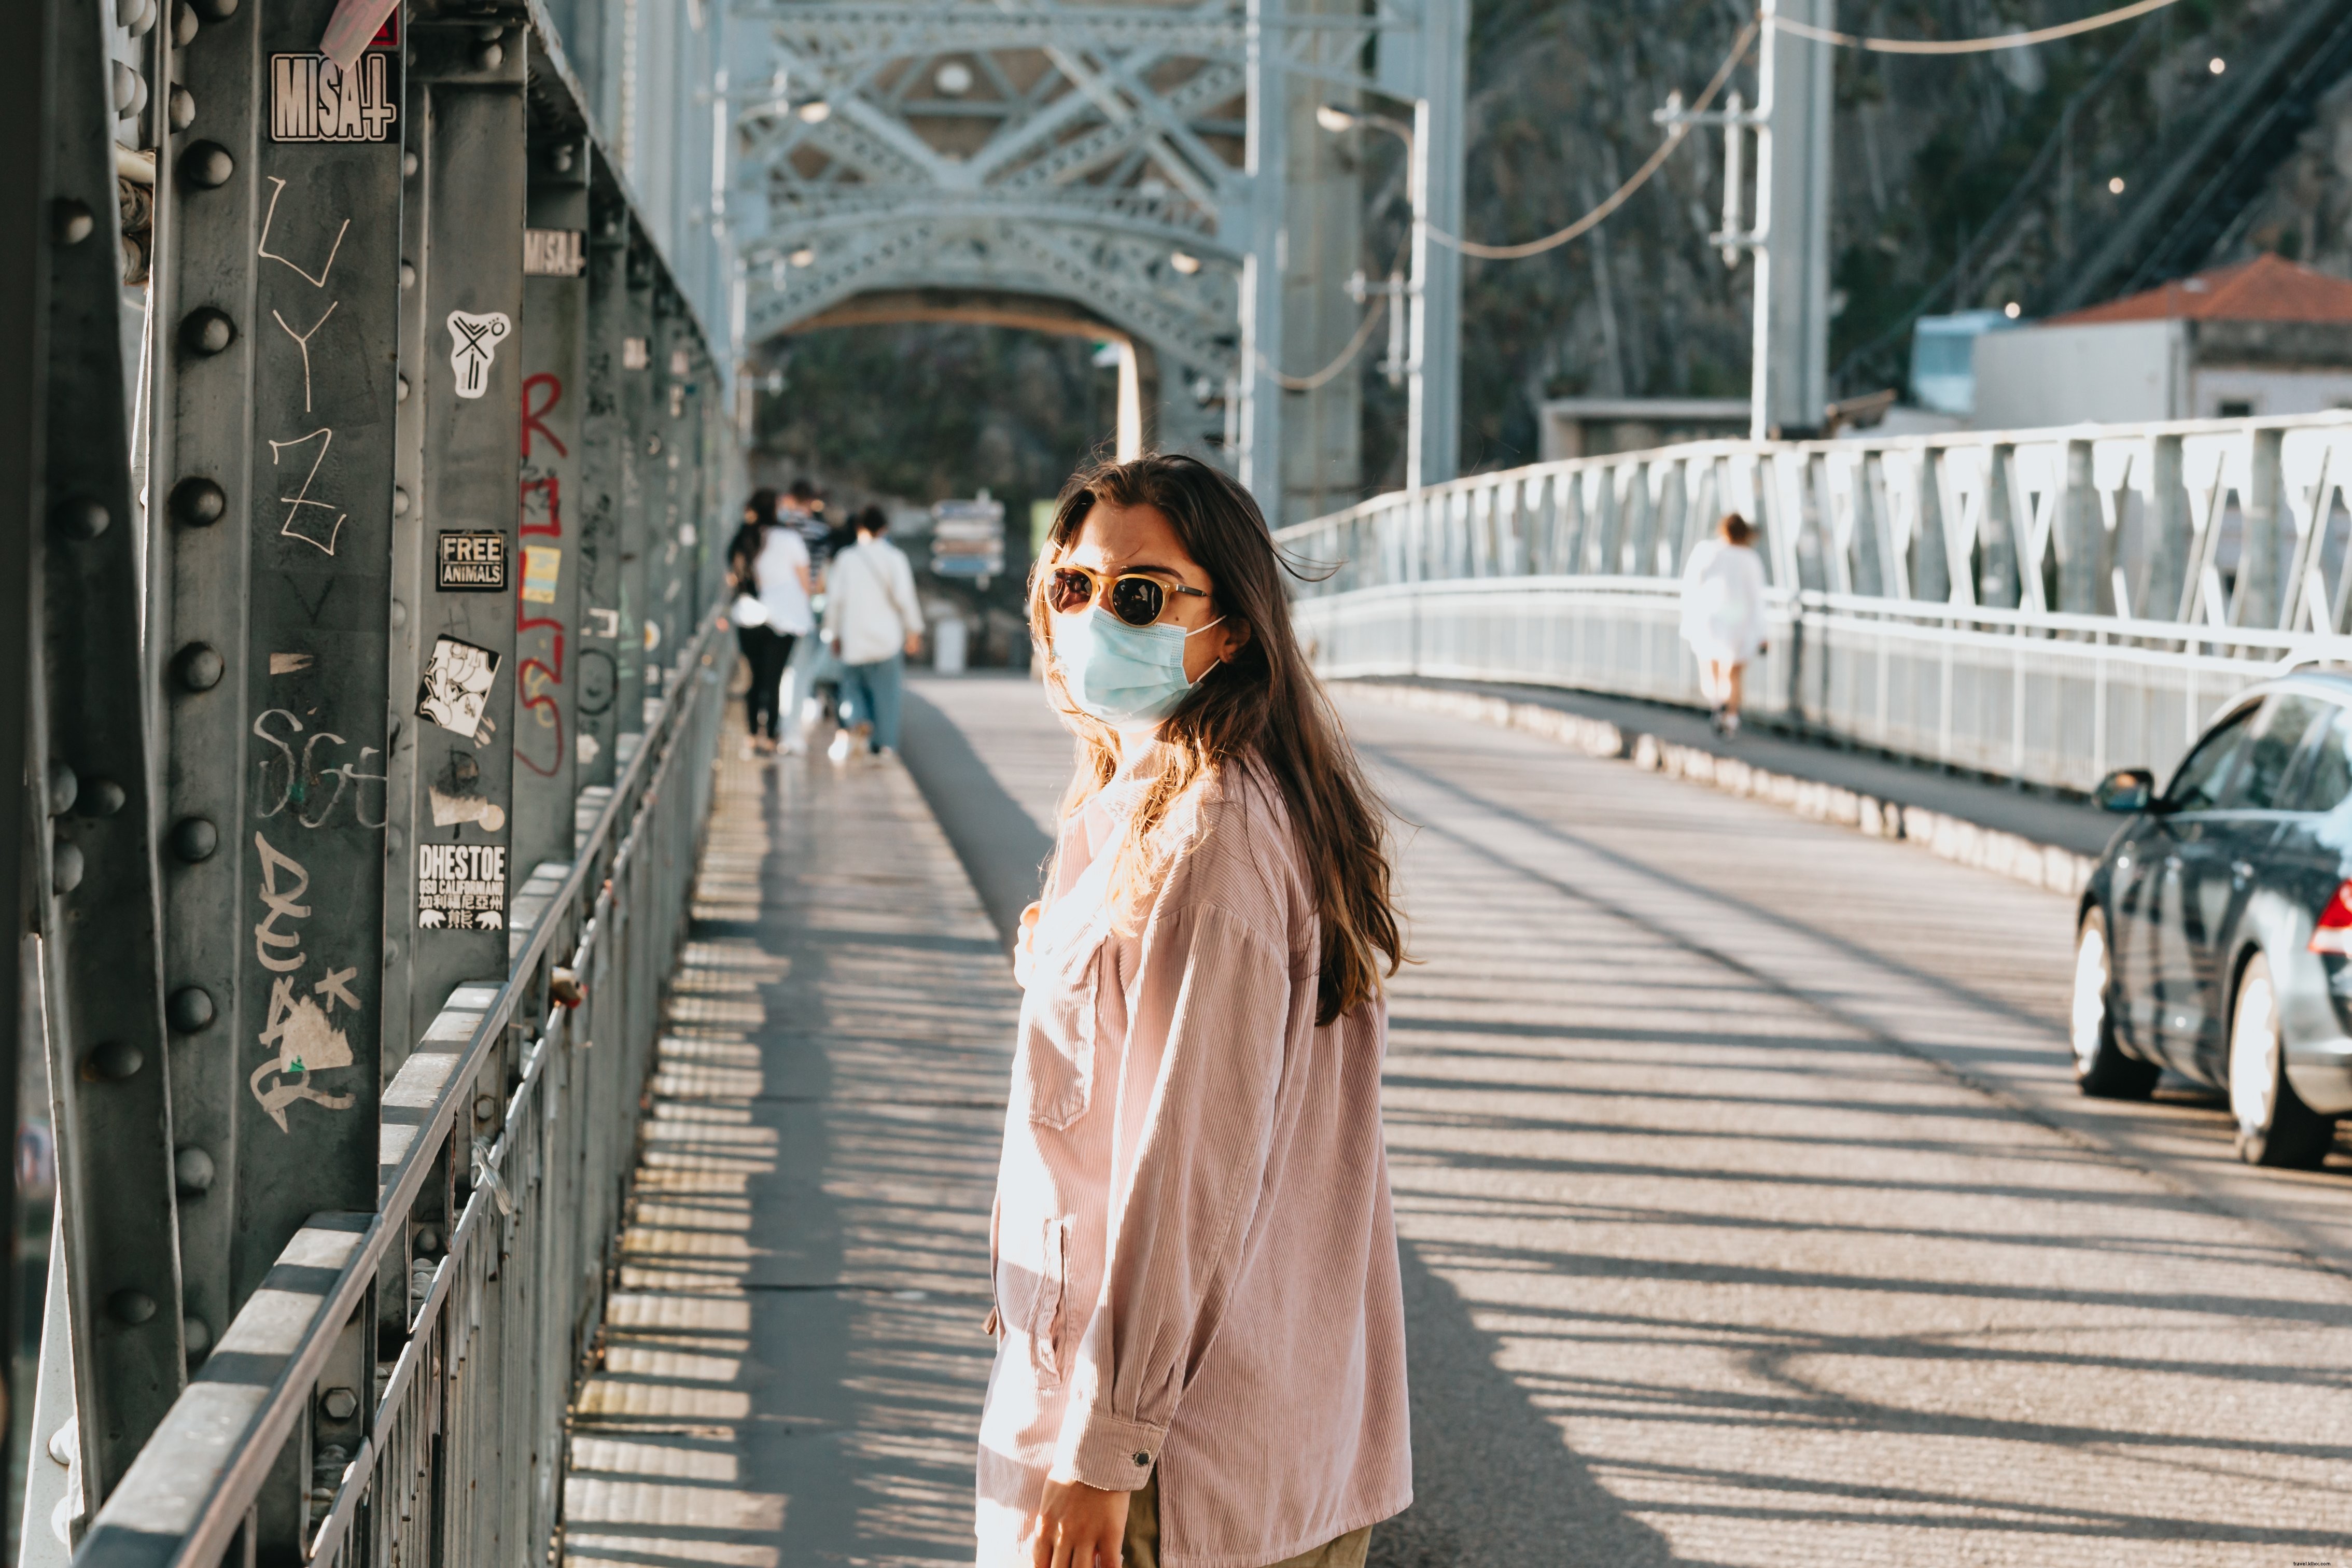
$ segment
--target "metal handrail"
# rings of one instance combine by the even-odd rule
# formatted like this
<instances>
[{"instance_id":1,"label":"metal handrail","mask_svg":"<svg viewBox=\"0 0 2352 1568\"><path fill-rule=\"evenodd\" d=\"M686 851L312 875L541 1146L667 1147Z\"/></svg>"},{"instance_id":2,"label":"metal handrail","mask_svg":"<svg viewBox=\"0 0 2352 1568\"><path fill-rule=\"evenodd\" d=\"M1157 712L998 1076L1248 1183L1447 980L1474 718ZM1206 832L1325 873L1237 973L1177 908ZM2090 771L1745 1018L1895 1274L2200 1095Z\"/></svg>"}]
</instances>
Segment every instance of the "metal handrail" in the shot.
<instances>
[{"instance_id":1,"label":"metal handrail","mask_svg":"<svg viewBox=\"0 0 2352 1568\"><path fill-rule=\"evenodd\" d=\"M426 1296L406 1318L409 1333L323 1518L302 1525L305 1561L326 1561L341 1553L382 1457L380 1441L422 1366L423 1349L499 1194L499 1168L544 1079L558 1023L569 1010L550 999L541 974L566 914L590 903L571 958L583 973L616 911L616 888L648 844L648 835L689 736L689 726L709 719L716 679L689 678L709 668L725 626L715 621L685 651L663 709L628 764L499 986L460 986L424 1035L428 1046L469 1017L461 1049L413 1054L384 1094L387 1146L403 1129L373 1215L319 1215L289 1243L258 1292L237 1314L93 1521L74 1562L94 1568L153 1568L218 1563L255 1525L263 1490L308 1410L313 1388L432 1175L451 1157L459 1112L527 1003L540 1006L530 1049L507 1101L495 1139L469 1163L476 1177ZM400 1102L426 1076L438 1079L429 1104L411 1121Z\"/></svg>"}]
</instances>

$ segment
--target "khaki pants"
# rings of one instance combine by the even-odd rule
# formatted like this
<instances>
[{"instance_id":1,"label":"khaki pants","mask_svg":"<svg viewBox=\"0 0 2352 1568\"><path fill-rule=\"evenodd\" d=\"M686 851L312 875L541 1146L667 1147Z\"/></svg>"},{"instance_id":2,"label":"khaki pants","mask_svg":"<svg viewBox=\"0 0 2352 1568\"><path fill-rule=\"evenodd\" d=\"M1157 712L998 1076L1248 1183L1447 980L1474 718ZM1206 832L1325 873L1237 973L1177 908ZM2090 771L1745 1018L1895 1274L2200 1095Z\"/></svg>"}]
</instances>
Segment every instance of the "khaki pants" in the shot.
<instances>
[{"instance_id":1,"label":"khaki pants","mask_svg":"<svg viewBox=\"0 0 2352 1568\"><path fill-rule=\"evenodd\" d=\"M1157 1473L1141 1488L1129 1494L1129 1505L1123 1543L1124 1568L1160 1568ZM1287 1558L1270 1568L1364 1568L1372 1528L1368 1525L1301 1554Z\"/></svg>"}]
</instances>

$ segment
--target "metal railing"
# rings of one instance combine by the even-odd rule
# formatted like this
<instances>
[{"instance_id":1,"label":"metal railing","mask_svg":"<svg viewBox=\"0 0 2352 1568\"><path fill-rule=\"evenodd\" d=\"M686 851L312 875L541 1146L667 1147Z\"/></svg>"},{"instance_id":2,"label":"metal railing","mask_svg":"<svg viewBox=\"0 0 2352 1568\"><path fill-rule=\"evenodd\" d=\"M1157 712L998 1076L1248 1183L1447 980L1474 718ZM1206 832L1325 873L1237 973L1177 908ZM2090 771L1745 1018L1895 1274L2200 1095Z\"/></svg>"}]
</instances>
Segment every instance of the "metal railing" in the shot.
<instances>
[{"instance_id":1,"label":"metal railing","mask_svg":"<svg viewBox=\"0 0 2352 1568\"><path fill-rule=\"evenodd\" d=\"M572 862L541 864L515 899L507 982L458 987L383 1093L381 1200L376 1213L314 1215L225 1332L92 1523L75 1562L95 1568L284 1562L339 1565L546 1563L560 1527L566 1407L597 1341L666 980L683 935L722 713L723 629L713 626L690 644L615 785L581 792Z\"/></svg>"},{"instance_id":2,"label":"metal railing","mask_svg":"<svg viewBox=\"0 0 2352 1568\"><path fill-rule=\"evenodd\" d=\"M1711 442L1530 467L1391 495L1279 532L1283 546L1329 573L1302 588L1296 613L1327 677L1403 676L1552 684L1677 703L1701 703L1696 667L1678 634L1679 570L1724 510L1749 517L1771 582L1769 651L1748 674L1748 708L1839 740L1936 763L2082 791L2115 764L2170 765L2222 701L2290 661L2352 658L2352 418L2333 416L1808 443Z\"/></svg>"}]
</instances>

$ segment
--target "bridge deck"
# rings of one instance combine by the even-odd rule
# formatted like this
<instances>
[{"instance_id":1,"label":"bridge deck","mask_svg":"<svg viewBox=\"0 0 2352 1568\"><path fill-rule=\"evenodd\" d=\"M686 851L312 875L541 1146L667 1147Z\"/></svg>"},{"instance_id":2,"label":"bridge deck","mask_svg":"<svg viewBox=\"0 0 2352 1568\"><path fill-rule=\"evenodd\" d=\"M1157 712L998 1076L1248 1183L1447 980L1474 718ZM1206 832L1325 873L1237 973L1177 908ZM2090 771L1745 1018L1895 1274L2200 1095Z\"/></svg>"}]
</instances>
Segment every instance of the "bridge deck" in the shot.
<instances>
[{"instance_id":1,"label":"bridge deck","mask_svg":"<svg viewBox=\"0 0 2352 1568\"><path fill-rule=\"evenodd\" d=\"M985 1373L987 1221L1018 996L970 883L905 774L891 764L839 773L823 761L772 769L735 759L730 737L694 912L695 928L671 1000L603 1370L579 1401L571 1454L565 1560L577 1564L969 1563L973 1440Z\"/></svg>"},{"instance_id":2,"label":"bridge deck","mask_svg":"<svg viewBox=\"0 0 2352 1568\"><path fill-rule=\"evenodd\" d=\"M2352 1238L2343 1173L2253 1172L2234 1164L2213 1099L2170 1089L2147 1107L2084 1103L2065 1080L2066 899L1513 731L1345 699L1360 745L1409 829L1402 878L1421 964L1396 983L1387 1107L1405 1265L1419 1501L1374 1537L1375 1566L2080 1561L2084 1540L2128 1541L2135 1563L2291 1562L2352 1537L2339 1472L2352 1447ZM949 845L996 847L969 862L993 908L1019 908L1068 752L1032 686L986 678L917 681L907 738L944 834L898 770L730 764L665 1060L607 1369L584 1398L575 1436L568 1556L577 1563L968 1562L969 1472L983 1367L984 1223L1013 1004L994 936Z\"/></svg>"}]
</instances>

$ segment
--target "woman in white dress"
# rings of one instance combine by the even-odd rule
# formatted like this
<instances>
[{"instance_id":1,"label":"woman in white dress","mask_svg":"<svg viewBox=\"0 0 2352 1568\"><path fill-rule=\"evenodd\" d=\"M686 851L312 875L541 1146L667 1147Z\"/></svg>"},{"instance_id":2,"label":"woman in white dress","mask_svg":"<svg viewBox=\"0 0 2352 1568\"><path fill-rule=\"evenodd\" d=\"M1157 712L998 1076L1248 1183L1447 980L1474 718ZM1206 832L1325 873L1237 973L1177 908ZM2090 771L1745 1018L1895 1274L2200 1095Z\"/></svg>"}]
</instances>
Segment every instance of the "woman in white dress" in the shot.
<instances>
[{"instance_id":1,"label":"woman in white dress","mask_svg":"<svg viewBox=\"0 0 2352 1568\"><path fill-rule=\"evenodd\" d=\"M1718 522L1718 537L1703 542L1694 549L1683 574L1680 630L1700 664L1703 691L1711 704L1713 725L1719 734L1735 734L1738 729L1744 665L1767 650L1765 611L1766 579L1760 560L1750 545L1755 530L1743 516L1727 512Z\"/></svg>"}]
</instances>

